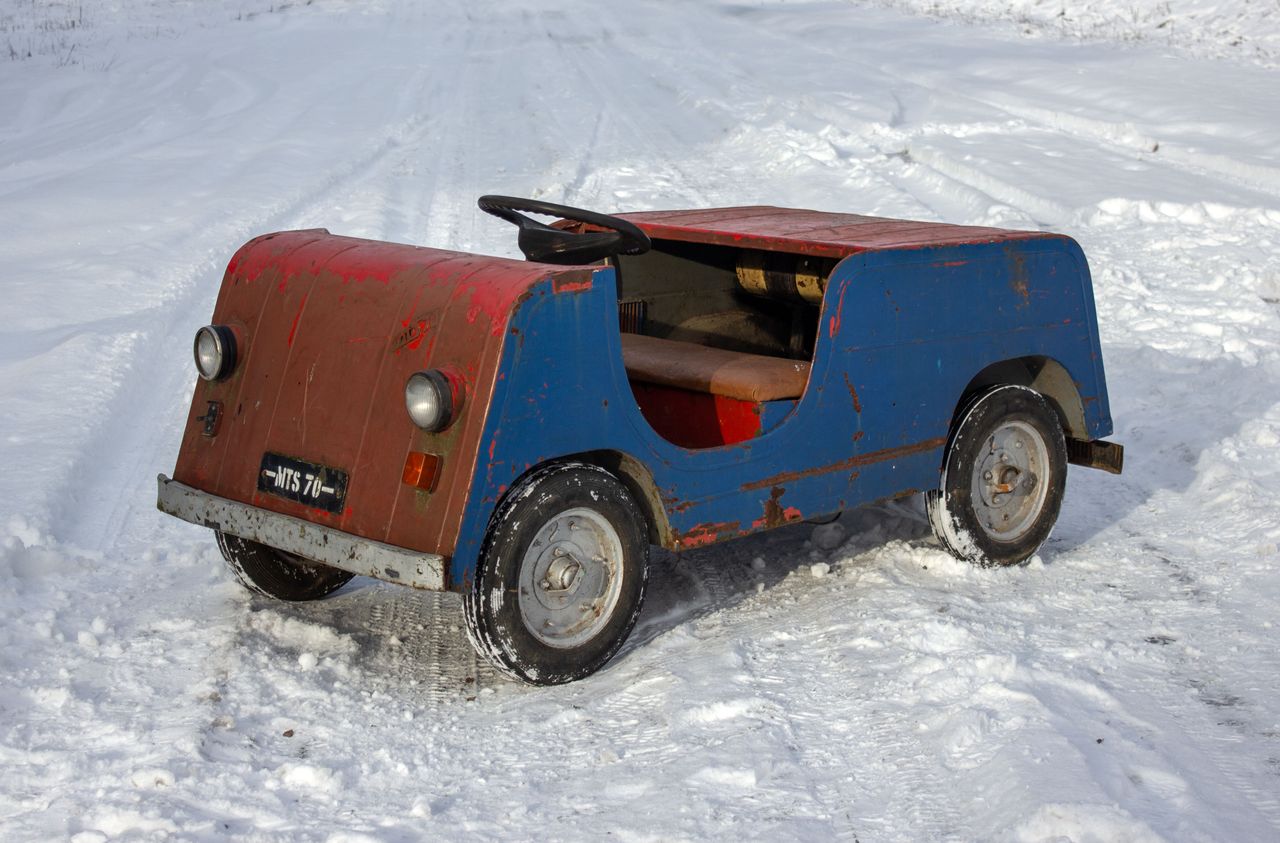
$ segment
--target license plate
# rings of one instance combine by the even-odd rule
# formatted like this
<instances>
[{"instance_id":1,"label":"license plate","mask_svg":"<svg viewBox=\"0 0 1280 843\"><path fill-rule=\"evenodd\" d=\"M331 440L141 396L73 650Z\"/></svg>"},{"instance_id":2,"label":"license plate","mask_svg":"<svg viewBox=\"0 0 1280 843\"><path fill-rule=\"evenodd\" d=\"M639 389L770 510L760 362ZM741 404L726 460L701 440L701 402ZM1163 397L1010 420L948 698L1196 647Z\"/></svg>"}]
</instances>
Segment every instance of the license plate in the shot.
<instances>
[{"instance_id":1,"label":"license plate","mask_svg":"<svg viewBox=\"0 0 1280 843\"><path fill-rule=\"evenodd\" d=\"M257 486L259 491L265 492L315 508L334 513L342 513L348 481L348 472L270 452L265 452L262 459Z\"/></svg>"}]
</instances>

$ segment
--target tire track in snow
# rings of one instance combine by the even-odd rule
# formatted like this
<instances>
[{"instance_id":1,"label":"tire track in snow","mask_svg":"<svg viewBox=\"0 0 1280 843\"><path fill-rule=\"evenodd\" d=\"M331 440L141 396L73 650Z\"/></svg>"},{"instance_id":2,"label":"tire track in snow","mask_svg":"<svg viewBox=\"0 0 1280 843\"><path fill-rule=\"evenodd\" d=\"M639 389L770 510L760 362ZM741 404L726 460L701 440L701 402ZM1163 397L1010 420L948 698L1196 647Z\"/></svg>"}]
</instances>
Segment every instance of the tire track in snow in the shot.
<instances>
[{"instance_id":1,"label":"tire track in snow","mask_svg":"<svg viewBox=\"0 0 1280 843\"><path fill-rule=\"evenodd\" d=\"M734 610L732 606L755 589L751 565L727 547L680 556L680 564L704 596L710 613L723 613L724 620L733 626L727 631L737 639L736 649L740 652L741 676L747 679L752 694L772 702L780 713L781 723L788 738L787 744L805 778L814 800L828 814L834 839L849 841L858 840L854 818L850 815L848 806L858 804L858 794L849 792L845 777L837 775L834 779L822 776L819 771L829 770L830 766L817 748L830 737L810 728L811 714L803 711L803 702L779 689L791 690L789 676L772 671L773 664L761 658L757 647L749 643L762 632L767 634L772 628L762 630L745 615L730 616Z\"/></svg>"},{"instance_id":2,"label":"tire track in snow","mask_svg":"<svg viewBox=\"0 0 1280 843\"><path fill-rule=\"evenodd\" d=\"M872 700L857 698L833 699L830 672L848 669L831 651L830 640L838 640L842 621L834 627L813 616L816 605L802 615L794 615L785 630L771 617L760 618L741 604L745 595L754 593L756 580L743 548L723 547L682 557L680 564L704 594L710 611L721 613L742 657L740 664L754 694L771 703L780 712L790 748L809 783L814 798L828 814L836 840L890 839L900 830L909 829L908 840L967 839L961 811L951 800L945 782L936 772L927 751L894 712ZM797 658L816 662L810 670L796 671ZM852 747L838 739L845 734L854 740ZM797 600L812 600L818 595L804 593ZM770 536L770 545L786 537ZM850 764L850 755L862 760Z\"/></svg>"},{"instance_id":3,"label":"tire track in snow","mask_svg":"<svg viewBox=\"0 0 1280 843\"><path fill-rule=\"evenodd\" d=\"M707 118L684 106L690 94L680 97L675 89L664 88L661 81L655 78L641 82L630 77L623 69L653 65L656 59L643 51L650 42L650 34L639 27L622 26L624 35L606 27L601 34L576 21L576 28L567 39L560 39L557 44L565 59L577 70L576 76L590 88L599 110L592 138L592 144L613 140L608 147L625 150L631 157L652 165L655 160L662 162L660 171L642 173L648 183L655 183L664 203L677 198L692 207L716 205L724 191L703 172L695 172L689 164L689 136L703 129ZM595 154L587 150L566 188L566 201L594 200L607 184L599 172L587 166ZM622 90L628 93L626 102L618 105L618 95ZM678 133L672 126L691 126ZM646 184L646 193L654 189Z\"/></svg>"},{"instance_id":4,"label":"tire track in snow","mask_svg":"<svg viewBox=\"0 0 1280 843\"><path fill-rule=\"evenodd\" d=\"M1193 780L1197 790L1219 802L1222 818L1237 820L1243 812L1229 793L1213 793L1221 787L1203 774L1204 761L1239 794L1244 796L1248 806L1280 833L1280 737L1272 723L1260 725L1255 707L1247 700L1247 692L1236 693L1233 689L1252 687L1251 677L1229 676L1231 664L1201 665L1182 648L1174 647L1176 636L1152 635L1145 642L1169 654L1161 666L1172 670L1175 681L1170 683L1168 674L1136 670L1129 679L1138 678L1136 687L1126 688L1123 693L1145 701L1156 700L1158 705L1147 709L1163 714L1160 730L1177 736L1163 741L1169 768ZM1202 584L1177 557L1186 555L1186 550L1166 541L1166 547L1155 547L1139 536L1131 538L1165 567L1164 573L1176 584L1174 599L1166 599L1152 615L1161 629L1194 629L1201 636L1215 632L1231 641L1213 645L1199 639L1193 643L1196 650L1228 651L1232 643L1246 650L1265 651L1269 643L1261 636L1215 625L1211 618L1230 618L1234 613L1223 603L1221 590ZM1176 763L1173 757L1185 753L1200 763ZM1257 785L1260 771L1271 787ZM1203 709L1188 704L1188 696ZM1259 747L1266 759L1258 758Z\"/></svg>"},{"instance_id":5,"label":"tire track in snow","mask_svg":"<svg viewBox=\"0 0 1280 843\"><path fill-rule=\"evenodd\" d=\"M178 355L181 365L174 365L175 349L187 349L193 323L202 324L211 310L225 264L231 255L230 249L190 269L183 278L170 286L178 292L152 309L152 323L164 326L161 333L145 332L135 344L132 354L135 363L123 380L97 434L90 437L69 470L62 492L54 499L78 502L74 510L67 506L50 514L57 537L74 545L106 551L114 550L126 523L137 512L139 499L147 501L142 510L150 519L154 476L145 467L159 456L167 474L171 469L178 437L174 428L158 424L138 425L137 418L185 420L193 375L187 354ZM383 132L381 140L331 172L318 183L267 212L235 225L227 239L238 244L258 234L287 227L308 215L303 212L350 185L360 183L408 143L420 138L432 126L429 112L421 113ZM115 477L125 479L123 484L108 483L118 494L80 502L74 492L96 475L104 454L114 455L108 463ZM173 448L161 447L172 441Z\"/></svg>"},{"instance_id":6,"label":"tire track in snow","mask_svg":"<svg viewBox=\"0 0 1280 843\"><path fill-rule=\"evenodd\" d=\"M595 704L618 733L625 734L627 755L643 759L647 765L656 769L668 768L686 754L686 750L671 739L669 726L654 716L669 698L670 683L665 676L642 678L627 684L620 690L602 697Z\"/></svg>"},{"instance_id":7,"label":"tire track in snow","mask_svg":"<svg viewBox=\"0 0 1280 843\"><path fill-rule=\"evenodd\" d=\"M170 287L171 295L148 310L150 324L160 327L140 336L133 349L133 366L124 376L97 432L89 437L71 466L51 518L56 537L71 544L101 549L106 560L126 564L185 528L154 511L154 463L170 473L194 378L189 361L189 333L207 318L231 249L256 234L297 225L299 220L316 217L312 209L331 205L332 198L368 182L392 164L404 149L422 145L439 115L429 104L413 107L421 92L421 72L407 76L396 109L403 117L376 134L376 140L328 170L309 186L266 207L247 208L244 216L224 224L231 247L189 267ZM387 605L356 618L369 620L367 647L372 670L385 669L388 684L401 694L407 685L432 708L476 696L479 683L495 682L491 674L478 669L464 636L449 637L449 624L435 622L448 608L430 597L419 607L417 592L391 598ZM198 741L212 761L238 761L253 754L251 739L234 727L239 710L257 703L236 698L245 687L234 674L247 663L226 649L246 648L249 656L291 662L296 654L287 648L272 656L274 644L239 627L231 642L208 653L210 675L217 677L207 724L200 728ZM309 609L321 615L334 609L328 602L302 608L274 602L271 607L285 616L306 617ZM113 488L113 496L81 500L74 493L85 483ZM170 424L138 424L138 419L173 420ZM106 465L111 474L106 483L95 480ZM144 708L153 704L145 694L134 704ZM242 625L250 616L242 614L236 623Z\"/></svg>"},{"instance_id":8,"label":"tire track in snow","mask_svg":"<svg viewBox=\"0 0 1280 843\"><path fill-rule=\"evenodd\" d=\"M842 92L829 92L821 99L806 98L801 104L792 102L774 103L773 87L760 80L760 75L750 62L742 66L731 65L735 55L731 50L721 53L727 60L708 67L709 76L699 76L699 83L708 90L722 93L726 90L750 91L758 102L771 105L763 119L781 120L784 129L801 136L816 137L815 131L803 125L826 118L830 127L841 126L847 121L847 113L828 103L831 98L846 99L850 96ZM996 203L1017 206L1019 200L1025 200L1044 216L1055 220L1066 213L1063 207L1021 189L995 185L998 196L977 186L978 178L959 179L952 176L962 171L957 166L943 170L948 162L939 161L943 166L933 168L941 177L991 204ZM934 209L937 191L904 188L902 181L854 161L857 165L856 173L860 180L883 185L893 193L908 197L927 216L943 219L949 216ZM909 132L898 130L885 136L884 127L870 126L850 134L868 148L878 151L892 168L898 145L886 141L902 136L901 148L906 149ZM794 49L802 54L824 55L838 64L853 63L879 74L879 70L815 43L796 38L785 31L771 30L770 37L791 41ZM733 27L755 34L759 29L738 16L703 12L704 20L690 23L689 32L708 32L720 27ZM709 170L733 171L743 163L717 149L718 165ZM641 38L626 45L637 61L662 64L664 56L636 53L636 44L645 43ZM827 168L848 169L851 162L843 159L832 162L816 162ZM903 105L895 93L896 119L900 120ZM702 205L707 203L704 190L697 193ZM753 171L752 178L758 179L761 174ZM747 189L753 193L760 188L754 186Z\"/></svg>"},{"instance_id":9,"label":"tire track in snow","mask_svg":"<svg viewBox=\"0 0 1280 843\"><path fill-rule=\"evenodd\" d=\"M364 683L413 700L433 710L474 698L484 689L505 686L505 681L485 663L478 659L464 632L461 598L453 593L423 591L358 579L359 586L351 593L340 592L331 599L296 607L296 614L319 625L337 629L355 639L361 647L357 662L364 673Z\"/></svg>"},{"instance_id":10,"label":"tire track in snow","mask_svg":"<svg viewBox=\"0 0 1280 843\"><path fill-rule=\"evenodd\" d=\"M1020 100L1000 100L976 97L949 89L941 92L949 96L962 97L1062 134L1080 137L1124 152L1130 156L1145 156L1152 155L1190 169L1232 181L1249 188L1260 188L1280 197L1280 168L1243 161L1228 156L1201 152L1174 142L1164 141L1146 134L1132 123L1119 123L1090 116L1037 107Z\"/></svg>"},{"instance_id":11,"label":"tire track in snow","mask_svg":"<svg viewBox=\"0 0 1280 843\"><path fill-rule=\"evenodd\" d=\"M1135 124L1037 106L1004 90L998 98L976 96L970 87L943 85L919 75L899 72L886 82L893 89L905 83L949 103L970 103L1064 136L1075 137L1114 150L1126 158L1159 161L1220 179L1225 179L1239 186L1280 195L1280 168L1218 154L1202 152L1177 142L1160 139L1143 131ZM953 177L966 186L981 190L984 184L991 189L985 191L1002 203L1021 207L1047 222L1069 220L1072 209L1010 183L988 178L980 171L935 151L908 144L906 148L912 158L932 166L944 175ZM881 67L857 58L855 54L837 51L797 36L781 27L769 29L770 38L788 40L795 48L826 57L834 63L855 65L872 76L886 74ZM724 20L758 32L761 26L749 22L747 16L725 16Z\"/></svg>"}]
</instances>

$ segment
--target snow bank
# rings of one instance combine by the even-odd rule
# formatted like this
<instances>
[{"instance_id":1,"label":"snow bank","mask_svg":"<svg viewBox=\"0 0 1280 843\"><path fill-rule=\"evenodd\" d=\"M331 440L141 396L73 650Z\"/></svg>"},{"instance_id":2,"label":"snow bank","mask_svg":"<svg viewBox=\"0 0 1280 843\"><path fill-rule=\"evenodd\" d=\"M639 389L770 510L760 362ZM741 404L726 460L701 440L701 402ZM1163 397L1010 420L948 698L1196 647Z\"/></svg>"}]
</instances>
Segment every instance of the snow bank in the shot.
<instances>
[{"instance_id":1,"label":"snow bank","mask_svg":"<svg viewBox=\"0 0 1280 843\"><path fill-rule=\"evenodd\" d=\"M1273 68L1280 62L1280 17L1274 4L1263 0L1077 0L869 0L878 5L941 18L975 22L1011 21L1026 35L1058 35L1073 38L1119 42L1137 42L1177 48L1197 55L1248 61Z\"/></svg>"}]
</instances>

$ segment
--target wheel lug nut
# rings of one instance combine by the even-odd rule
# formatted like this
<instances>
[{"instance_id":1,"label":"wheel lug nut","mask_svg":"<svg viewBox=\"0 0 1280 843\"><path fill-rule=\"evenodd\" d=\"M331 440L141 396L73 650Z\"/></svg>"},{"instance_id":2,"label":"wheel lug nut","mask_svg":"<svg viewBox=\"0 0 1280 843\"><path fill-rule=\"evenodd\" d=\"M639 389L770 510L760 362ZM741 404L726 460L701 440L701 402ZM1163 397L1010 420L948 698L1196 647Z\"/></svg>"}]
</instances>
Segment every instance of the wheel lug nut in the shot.
<instances>
[{"instance_id":1,"label":"wheel lug nut","mask_svg":"<svg viewBox=\"0 0 1280 843\"><path fill-rule=\"evenodd\" d=\"M991 480L993 475L990 471L986 471L983 476L985 480L989 481Z\"/></svg>"}]
</instances>

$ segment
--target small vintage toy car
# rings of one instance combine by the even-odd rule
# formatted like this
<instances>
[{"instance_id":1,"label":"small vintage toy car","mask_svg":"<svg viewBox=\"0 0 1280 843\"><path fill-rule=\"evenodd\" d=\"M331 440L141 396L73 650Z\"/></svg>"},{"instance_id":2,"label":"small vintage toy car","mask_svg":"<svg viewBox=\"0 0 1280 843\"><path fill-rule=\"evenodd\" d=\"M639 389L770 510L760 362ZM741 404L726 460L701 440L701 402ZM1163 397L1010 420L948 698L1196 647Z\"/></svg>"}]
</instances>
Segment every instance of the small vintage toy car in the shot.
<instances>
[{"instance_id":1,"label":"small vintage toy car","mask_svg":"<svg viewBox=\"0 0 1280 843\"><path fill-rule=\"evenodd\" d=\"M1022 563L1046 540L1059 512L1068 462L1120 472L1123 449L1100 439L1112 431L1087 261L1067 236L762 207L603 215L538 201L486 196L479 207L517 225L526 262L335 236L322 229L268 234L246 243L229 262L211 324L197 331L194 346L198 383L173 479L159 477L159 509L212 529L239 581L257 593L288 600L319 599L359 574L420 588L462 592L470 640L499 670L530 683L555 684L589 675L615 654L634 624L645 592L650 544L681 551L881 500L924 492L934 533L951 553L984 566ZM554 226L534 222L529 213L562 218Z\"/></svg>"}]
</instances>

